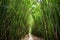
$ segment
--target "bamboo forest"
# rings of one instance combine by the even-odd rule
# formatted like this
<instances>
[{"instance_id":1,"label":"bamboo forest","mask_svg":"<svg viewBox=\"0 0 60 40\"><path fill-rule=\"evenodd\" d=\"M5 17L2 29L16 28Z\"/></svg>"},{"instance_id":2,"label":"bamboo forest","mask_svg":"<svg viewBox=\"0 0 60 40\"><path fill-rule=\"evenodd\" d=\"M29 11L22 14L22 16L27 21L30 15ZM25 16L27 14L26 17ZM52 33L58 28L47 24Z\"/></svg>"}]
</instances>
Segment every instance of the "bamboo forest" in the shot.
<instances>
[{"instance_id":1,"label":"bamboo forest","mask_svg":"<svg viewBox=\"0 0 60 40\"><path fill-rule=\"evenodd\" d=\"M60 40L60 0L0 0L0 40Z\"/></svg>"}]
</instances>

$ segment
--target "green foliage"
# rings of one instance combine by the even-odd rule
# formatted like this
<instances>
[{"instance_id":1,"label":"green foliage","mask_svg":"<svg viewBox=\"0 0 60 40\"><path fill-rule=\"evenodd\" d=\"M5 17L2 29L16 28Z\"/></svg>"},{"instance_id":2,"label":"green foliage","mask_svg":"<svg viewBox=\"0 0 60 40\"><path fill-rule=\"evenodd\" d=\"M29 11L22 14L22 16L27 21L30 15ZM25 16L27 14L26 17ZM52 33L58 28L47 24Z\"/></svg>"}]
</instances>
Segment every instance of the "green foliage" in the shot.
<instances>
[{"instance_id":1,"label":"green foliage","mask_svg":"<svg viewBox=\"0 0 60 40\"><path fill-rule=\"evenodd\" d=\"M29 29L29 28L32 30L30 30L33 35L41 37L46 40L59 40L60 38L59 39L60 35L60 26L59 28L60 24L60 1L58 0L43 0L40 2L39 2L36 0L0 0L0 40L18 40L25 36L27 33L28 35Z\"/></svg>"}]
</instances>

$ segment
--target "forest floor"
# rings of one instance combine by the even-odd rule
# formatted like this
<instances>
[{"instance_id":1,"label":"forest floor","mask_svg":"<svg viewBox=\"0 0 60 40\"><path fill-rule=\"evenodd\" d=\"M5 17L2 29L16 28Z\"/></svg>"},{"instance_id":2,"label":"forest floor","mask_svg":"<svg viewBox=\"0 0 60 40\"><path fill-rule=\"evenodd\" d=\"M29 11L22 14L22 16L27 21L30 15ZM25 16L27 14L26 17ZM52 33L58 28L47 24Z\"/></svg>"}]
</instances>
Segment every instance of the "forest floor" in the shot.
<instances>
[{"instance_id":1,"label":"forest floor","mask_svg":"<svg viewBox=\"0 0 60 40\"><path fill-rule=\"evenodd\" d=\"M30 35L26 35L25 37L20 40L44 40L44 39L31 35L31 37L28 36Z\"/></svg>"}]
</instances>

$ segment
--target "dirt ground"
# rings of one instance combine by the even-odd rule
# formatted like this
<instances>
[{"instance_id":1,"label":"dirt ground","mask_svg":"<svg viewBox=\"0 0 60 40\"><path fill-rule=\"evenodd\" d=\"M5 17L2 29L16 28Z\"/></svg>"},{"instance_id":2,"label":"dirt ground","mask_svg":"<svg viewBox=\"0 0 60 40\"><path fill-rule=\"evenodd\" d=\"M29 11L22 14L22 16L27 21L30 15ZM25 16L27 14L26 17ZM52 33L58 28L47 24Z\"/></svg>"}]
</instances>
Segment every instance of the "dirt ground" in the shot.
<instances>
[{"instance_id":1,"label":"dirt ground","mask_svg":"<svg viewBox=\"0 0 60 40\"><path fill-rule=\"evenodd\" d=\"M31 40L44 40L44 39L31 35L32 39L30 39ZM29 35L26 35L25 37L20 40L29 40L29 37Z\"/></svg>"}]
</instances>

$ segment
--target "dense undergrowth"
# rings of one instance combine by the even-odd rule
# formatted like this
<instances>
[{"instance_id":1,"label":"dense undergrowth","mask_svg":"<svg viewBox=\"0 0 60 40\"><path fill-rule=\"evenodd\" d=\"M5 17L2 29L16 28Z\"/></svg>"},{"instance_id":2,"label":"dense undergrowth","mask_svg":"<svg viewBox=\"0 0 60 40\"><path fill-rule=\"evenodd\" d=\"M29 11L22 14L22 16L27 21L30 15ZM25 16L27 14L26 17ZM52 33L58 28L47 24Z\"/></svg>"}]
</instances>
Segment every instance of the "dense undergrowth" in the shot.
<instances>
[{"instance_id":1,"label":"dense undergrowth","mask_svg":"<svg viewBox=\"0 0 60 40\"><path fill-rule=\"evenodd\" d=\"M40 2L37 0L0 0L0 40L18 40L23 37L27 34L28 34L29 30L29 25L30 27L29 23L31 22L29 22L33 17L34 23L33 22L32 27L31 30L32 28L31 32L33 35L44 38L46 40L60 40L59 36L60 38L60 0L41 0ZM27 18L31 15L32 18L31 19Z\"/></svg>"}]
</instances>

